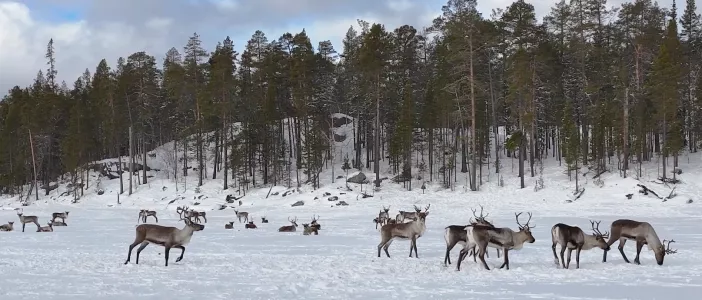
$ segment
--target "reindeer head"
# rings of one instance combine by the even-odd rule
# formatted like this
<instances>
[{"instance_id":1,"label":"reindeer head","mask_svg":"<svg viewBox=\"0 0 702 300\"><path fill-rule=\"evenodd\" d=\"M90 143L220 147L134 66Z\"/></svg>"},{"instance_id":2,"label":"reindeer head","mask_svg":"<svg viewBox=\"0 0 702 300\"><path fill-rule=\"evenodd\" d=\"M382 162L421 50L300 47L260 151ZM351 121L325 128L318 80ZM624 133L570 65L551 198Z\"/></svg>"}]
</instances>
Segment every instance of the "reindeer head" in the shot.
<instances>
[{"instance_id":1,"label":"reindeer head","mask_svg":"<svg viewBox=\"0 0 702 300\"><path fill-rule=\"evenodd\" d=\"M234 209L235 214L238 215L239 213L240 212L236 209Z\"/></svg>"},{"instance_id":2,"label":"reindeer head","mask_svg":"<svg viewBox=\"0 0 702 300\"><path fill-rule=\"evenodd\" d=\"M529 225L532 215L530 212L528 212L529 218L525 224L523 226L519 221L519 216L523 213L519 212L521 213L515 213L516 221L519 227L519 231L526 234L527 235L527 239L526 241L530 243L534 243L535 242L535 238L533 236L530 229L535 227Z\"/></svg>"},{"instance_id":3,"label":"reindeer head","mask_svg":"<svg viewBox=\"0 0 702 300\"><path fill-rule=\"evenodd\" d=\"M663 240L662 244L656 249L655 253L655 257L658 265L662 265L663 264L665 255L669 254L673 254L677 253L677 250L671 250L670 248L670 244L676 242L673 240Z\"/></svg>"},{"instance_id":4,"label":"reindeer head","mask_svg":"<svg viewBox=\"0 0 702 300\"><path fill-rule=\"evenodd\" d=\"M14 223L13 221L9 221L8 223L11 227Z\"/></svg>"},{"instance_id":5,"label":"reindeer head","mask_svg":"<svg viewBox=\"0 0 702 300\"><path fill-rule=\"evenodd\" d=\"M423 221L425 221L429 213L428 211L430 207L430 204L425 207L424 211L421 211L421 209L416 209L419 208L415 206L415 210L417 210L417 219Z\"/></svg>"},{"instance_id":6,"label":"reindeer head","mask_svg":"<svg viewBox=\"0 0 702 300\"><path fill-rule=\"evenodd\" d=\"M23 209L18 209L17 211L17 215L21 217L23 214Z\"/></svg>"},{"instance_id":7,"label":"reindeer head","mask_svg":"<svg viewBox=\"0 0 702 300\"><path fill-rule=\"evenodd\" d=\"M199 231L203 230L205 226L203 225L192 222L190 219L186 218L187 219L183 219L187 227L191 228L194 231Z\"/></svg>"},{"instance_id":8,"label":"reindeer head","mask_svg":"<svg viewBox=\"0 0 702 300\"><path fill-rule=\"evenodd\" d=\"M386 209L383 204L383 211L387 214L389 214L390 207L389 205Z\"/></svg>"},{"instance_id":9,"label":"reindeer head","mask_svg":"<svg viewBox=\"0 0 702 300\"><path fill-rule=\"evenodd\" d=\"M319 217L317 215L315 218L315 215L313 215L312 220L310 224L313 225L318 225L318 221L317 223Z\"/></svg>"},{"instance_id":10,"label":"reindeer head","mask_svg":"<svg viewBox=\"0 0 702 300\"><path fill-rule=\"evenodd\" d=\"M296 223L297 221L297 217L296 217L292 220L289 219L289 217L288 217L288 221L292 223L292 225L295 225L293 226L298 227L298 224Z\"/></svg>"},{"instance_id":11,"label":"reindeer head","mask_svg":"<svg viewBox=\"0 0 702 300\"><path fill-rule=\"evenodd\" d=\"M483 215L483 208L481 204L480 206L480 216L476 215L477 210L471 208L473 215L475 219L471 219L470 222L473 225L481 225L485 226L494 227L494 225L490 222L486 220L486 217L490 214L487 214Z\"/></svg>"},{"instance_id":12,"label":"reindeer head","mask_svg":"<svg viewBox=\"0 0 702 300\"><path fill-rule=\"evenodd\" d=\"M304 229L308 229L309 228L309 224L305 223L302 224Z\"/></svg>"},{"instance_id":13,"label":"reindeer head","mask_svg":"<svg viewBox=\"0 0 702 300\"><path fill-rule=\"evenodd\" d=\"M610 251L610 247L606 241L609 237L609 232L606 231L604 234L599 231L599 225L601 221L597 221L597 222L591 220L590 222L592 227L593 233L593 235L597 241L597 246L602 249L606 251Z\"/></svg>"}]
</instances>

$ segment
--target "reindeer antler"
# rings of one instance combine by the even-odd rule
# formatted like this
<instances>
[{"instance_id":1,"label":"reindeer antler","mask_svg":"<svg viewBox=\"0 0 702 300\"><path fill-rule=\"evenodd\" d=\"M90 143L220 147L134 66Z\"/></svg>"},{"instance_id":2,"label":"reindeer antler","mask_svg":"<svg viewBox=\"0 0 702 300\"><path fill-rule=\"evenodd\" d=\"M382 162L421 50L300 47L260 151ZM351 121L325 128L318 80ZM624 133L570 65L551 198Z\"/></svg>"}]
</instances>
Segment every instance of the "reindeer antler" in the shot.
<instances>
[{"instance_id":1,"label":"reindeer antler","mask_svg":"<svg viewBox=\"0 0 702 300\"><path fill-rule=\"evenodd\" d=\"M521 212L519 213L515 213L516 220L518 225L520 229L529 228L534 228L534 227L529 225L530 219L531 221L532 216L531 212L528 212L529 219L527 221L523 226L519 221L519 216L523 213Z\"/></svg>"},{"instance_id":2,"label":"reindeer antler","mask_svg":"<svg viewBox=\"0 0 702 300\"><path fill-rule=\"evenodd\" d=\"M413 205L415 210L415 211L420 212L421 212L421 208L417 207L417 205Z\"/></svg>"},{"instance_id":3,"label":"reindeer antler","mask_svg":"<svg viewBox=\"0 0 702 300\"><path fill-rule=\"evenodd\" d=\"M606 230L604 234L599 230L599 226L601 222L602 221L596 221L590 220L593 232L597 235L601 236L604 238L608 238L609 236L609 232L607 231Z\"/></svg>"},{"instance_id":4,"label":"reindeer antler","mask_svg":"<svg viewBox=\"0 0 702 300\"><path fill-rule=\"evenodd\" d=\"M666 243L667 240L666 240L663 241L663 245L665 246L665 253L668 254L673 254L677 253L677 250L671 250L670 248L670 244L675 242L675 241L671 239L670 242L669 240L667 246Z\"/></svg>"},{"instance_id":5,"label":"reindeer antler","mask_svg":"<svg viewBox=\"0 0 702 300\"><path fill-rule=\"evenodd\" d=\"M431 204L429 203L425 208L424 212L427 212L429 209Z\"/></svg>"}]
</instances>

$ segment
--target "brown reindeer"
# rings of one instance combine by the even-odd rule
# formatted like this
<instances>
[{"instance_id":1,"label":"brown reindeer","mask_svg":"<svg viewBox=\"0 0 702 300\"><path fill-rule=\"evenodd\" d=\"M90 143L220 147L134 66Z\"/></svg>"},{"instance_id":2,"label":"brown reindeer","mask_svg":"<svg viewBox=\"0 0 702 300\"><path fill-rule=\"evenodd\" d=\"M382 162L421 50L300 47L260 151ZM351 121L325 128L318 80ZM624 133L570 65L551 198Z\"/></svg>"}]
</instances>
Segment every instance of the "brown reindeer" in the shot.
<instances>
[{"instance_id":1,"label":"brown reindeer","mask_svg":"<svg viewBox=\"0 0 702 300\"><path fill-rule=\"evenodd\" d=\"M414 206L415 211L413 212L401 211L397 214L396 219L397 223L403 223L406 219L413 220L417 220L418 215L421 211L421 208L415 205Z\"/></svg>"},{"instance_id":2,"label":"brown reindeer","mask_svg":"<svg viewBox=\"0 0 702 300\"><path fill-rule=\"evenodd\" d=\"M383 249L389 259L390 255L388 249L394 239L408 239L411 241L410 246L410 252L409 257L412 257L412 252L414 249L415 257L418 258L416 240L422 236L426 230L426 218L429 214L428 210L430 207L430 203L422 213L421 209L417 214L417 220L406 223L394 224L387 224L382 226L380 230L381 236L381 241L378 246L378 257L381 257L381 249Z\"/></svg>"},{"instance_id":3,"label":"brown reindeer","mask_svg":"<svg viewBox=\"0 0 702 300\"><path fill-rule=\"evenodd\" d=\"M490 214L483 215L483 207L481 206L480 216L476 215L477 210L472 209L474 218L469 219L469 225L451 225L445 228L445 234L444 236L446 244L446 251L444 263L446 265L451 265L450 255L450 251L458 244L465 246L467 239L467 231L465 227L479 225L486 226L494 228L494 225L485 218ZM471 251L475 261L477 261L477 253L474 248ZM498 251L498 258L499 256L499 249L495 249Z\"/></svg>"},{"instance_id":4,"label":"brown reindeer","mask_svg":"<svg viewBox=\"0 0 702 300\"><path fill-rule=\"evenodd\" d=\"M41 227L37 228L37 232L53 232L53 227L52 222L48 222L48 226Z\"/></svg>"},{"instance_id":5,"label":"brown reindeer","mask_svg":"<svg viewBox=\"0 0 702 300\"><path fill-rule=\"evenodd\" d=\"M58 227L61 226L67 226L67 223L59 221L53 221L51 222L52 226Z\"/></svg>"},{"instance_id":6,"label":"brown reindeer","mask_svg":"<svg viewBox=\"0 0 702 300\"><path fill-rule=\"evenodd\" d=\"M153 224L142 224L137 226L135 230L136 236L134 242L129 246L128 257L124 264L130 263L132 250L137 245L141 244L137 250L135 263L138 265L140 253L150 242L165 247L165 266L168 266L169 255L171 248L176 248L181 249L181 253L176 262L182 261L185 250L185 246L191 241L192 236L195 231L200 231L204 229L204 225L197 224L186 218L181 220L185 221L185 226L181 229L174 227L169 227Z\"/></svg>"},{"instance_id":7,"label":"brown reindeer","mask_svg":"<svg viewBox=\"0 0 702 300\"><path fill-rule=\"evenodd\" d=\"M23 209L20 209L17 213L18 216L21 224L22 224L22 232L25 232L25 227L27 223L33 223L39 228L41 227L39 223L38 222L38 217L36 216L25 216L23 213Z\"/></svg>"},{"instance_id":8,"label":"brown reindeer","mask_svg":"<svg viewBox=\"0 0 702 300\"><path fill-rule=\"evenodd\" d=\"M531 226L529 225L532 215L528 213L529 217L528 221L523 225L519 222L519 217L521 213L515 214L519 229L518 233L507 227L501 228L494 228L486 226L476 225L467 226L466 229L468 231L466 244L459 254L457 266L457 270L460 270L460 266L461 262L469 252L472 249L477 245L478 249L478 255L485 269L490 270L484 258L486 252L488 247L497 248L501 248L504 254L504 261L500 268L501 269L505 267L509 271L509 261L508 252L511 250L520 250L526 242L533 243L536 241L531 232Z\"/></svg>"},{"instance_id":9,"label":"brown reindeer","mask_svg":"<svg viewBox=\"0 0 702 300\"><path fill-rule=\"evenodd\" d=\"M387 224L387 221L390 219L389 214L390 206L389 206L386 208L383 204L383 207L379 214L378 218L380 222L380 226L381 225Z\"/></svg>"},{"instance_id":10,"label":"brown reindeer","mask_svg":"<svg viewBox=\"0 0 702 300\"><path fill-rule=\"evenodd\" d=\"M642 222L626 219L620 219L613 222L610 229L611 234L607 243L609 247L619 239L619 244L618 248L625 262L630 263L624 252L624 247L627 240L632 240L636 241L636 256L634 260L635 264L640 264L640 253L644 245L648 245L648 248L654 252L656 261L658 265L662 265L666 254L675 254L677 251L669 249L672 239L666 247L665 240L661 242L654 228L647 222ZM607 254L608 250L605 250L603 256L603 262L606 262Z\"/></svg>"},{"instance_id":11,"label":"brown reindeer","mask_svg":"<svg viewBox=\"0 0 702 300\"><path fill-rule=\"evenodd\" d=\"M13 226L14 222L12 221L10 221L6 224L0 225L0 231L6 232L13 231L14 227Z\"/></svg>"},{"instance_id":12,"label":"brown reindeer","mask_svg":"<svg viewBox=\"0 0 702 300\"><path fill-rule=\"evenodd\" d=\"M254 223L254 221L249 221L246 225L245 223L245 228L248 229L257 229L257 227Z\"/></svg>"},{"instance_id":13,"label":"brown reindeer","mask_svg":"<svg viewBox=\"0 0 702 300\"><path fill-rule=\"evenodd\" d=\"M303 226L303 235L312 235L310 234L318 235L318 229L317 229L309 224L302 224Z\"/></svg>"},{"instance_id":14,"label":"brown reindeer","mask_svg":"<svg viewBox=\"0 0 702 300\"><path fill-rule=\"evenodd\" d=\"M553 226L551 231L552 239L552 249L556 265L559 265L558 257L556 253L556 245L561 245L561 249L560 253L561 259L560 263L564 269L568 269L571 259L571 254L574 248L576 251L576 270L579 266L580 250L589 250L593 248L598 247L608 252L609 248L605 240L610 234L607 232L603 234L599 231L599 226L600 222L590 221L592 226L593 234L585 234L582 229L576 226L571 226L561 223L559 223ZM564 259L564 253L567 247L568 251L567 256L567 264Z\"/></svg>"},{"instance_id":15,"label":"brown reindeer","mask_svg":"<svg viewBox=\"0 0 702 300\"><path fill-rule=\"evenodd\" d=\"M139 213L138 222L138 224L140 219L143 223L146 223L147 222L147 218L150 216L154 218L156 223L158 223L157 212L155 211L145 209L141 209Z\"/></svg>"},{"instance_id":16,"label":"brown reindeer","mask_svg":"<svg viewBox=\"0 0 702 300\"><path fill-rule=\"evenodd\" d=\"M316 230L321 230L321 226L318 222L319 216L317 216L313 215L312 220L310 224L310 226L316 228Z\"/></svg>"},{"instance_id":17,"label":"brown reindeer","mask_svg":"<svg viewBox=\"0 0 702 300\"><path fill-rule=\"evenodd\" d=\"M65 218L67 218L69 213L69 211L64 211L66 212L56 212L52 213L52 218L51 222L54 222L56 218L61 218L63 223L65 223Z\"/></svg>"},{"instance_id":18,"label":"brown reindeer","mask_svg":"<svg viewBox=\"0 0 702 300\"><path fill-rule=\"evenodd\" d=\"M297 221L297 217L294 218L294 220L290 220L289 216L288 218L288 221L292 223L292 225L283 226L278 229L278 232L295 232L298 225L296 222Z\"/></svg>"},{"instance_id":19,"label":"brown reindeer","mask_svg":"<svg viewBox=\"0 0 702 300\"><path fill-rule=\"evenodd\" d=\"M260 218L263 220L260 222L265 223L269 223L267 218L265 216Z\"/></svg>"},{"instance_id":20,"label":"brown reindeer","mask_svg":"<svg viewBox=\"0 0 702 300\"><path fill-rule=\"evenodd\" d=\"M231 221L223 226L225 227L223 228L228 229L233 229L233 225L234 221Z\"/></svg>"}]
</instances>

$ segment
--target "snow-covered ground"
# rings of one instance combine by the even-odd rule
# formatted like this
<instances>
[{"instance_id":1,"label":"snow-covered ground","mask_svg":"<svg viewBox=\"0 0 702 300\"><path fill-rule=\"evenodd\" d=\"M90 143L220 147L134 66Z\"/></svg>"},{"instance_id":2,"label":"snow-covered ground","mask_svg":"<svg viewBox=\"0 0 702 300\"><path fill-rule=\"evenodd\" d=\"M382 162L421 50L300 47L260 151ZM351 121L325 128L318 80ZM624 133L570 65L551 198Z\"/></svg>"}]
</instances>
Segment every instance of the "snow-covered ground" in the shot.
<instances>
[{"instance_id":1,"label":"snow-covered ground","mask_svg":"<svg viewBox=\"0 0 702 300\"><path fill-rule=\"evenodd\" d=\"M149 208L158 210L159 224L182 227L174 208L179 204L192 204L197 195L191 190L181 195L185 198L167 206L175 192L161 189L157 180L150 189L143 185L132 197L123 197L123 205L116 206L114 197L90 195L74 205L40 201L23 209L26 215L36 215L43 225L57 211L69 210L68 227L56 227L54 233L37 233L31 223L26 231L0 232L0 299L170 299L480 299L699 299L702 283L701 220L702 170L697 163L683 163L683 182L676 190L678 196L666 202L637 193L635 179L622 179L616 174L604 174L604 187L593 186L591 178L581 199L571 203L564 201L572 187L558 166L547 166L544 174L545 188L537 193L532 188L517 189L517 178L507 177L504 188L488 182L480 192L448 191L431 185L423 195L421 189L405 192L400 185L388 183L371 198L359 199L359 185L351 185L354 191L345 191L343 179L314 191L307 187L283 198L284 187L275 187L267 200L268 189L254 190L245 197L241 209L250 213L260 229L247 231L238 221L234 230L224 230L224 223L235 219L233 209L208 210L224 202L224 193L215 184L203 186L201 194L209 196L198 206L209 212L205 231L196 232L181 262L175 263L179 250L172 250L170 266L164 267L163 248L151 244L142 253L139 265L124 265L129 244L133 241L138 209ZM678 253L667 256L663 266L656 265L652 252L644 248L640 265L625 264L614 245L606 263L602 263L602 250L584 251L581 257L581 269L562 270L554 264L551 248L550 227L559 222L581 226L589 232L589 219L602 220L602 230L619 217L651 222L662 239L675 239ZM465 224L479 204L483 205L496 225L516 228L514 212L532 211L536 242L510 254L511 270L484 270L468 258L459 273L454 270L458 247L451 253L454 265L444 266L444 227L453 224ZM412 204L424 206L430 204L426 235L418 240L419 258L409 258L409 241L395 241L390 248L392 258L376 257L380 237L372 222L382 205L391 205L392 216L399 210L412 210ZM320 236L302 236L301 224L309 222L313 214L320 214ZM5 202L0 211L0 223L19 221L14 210L16 203ZM300 225L298 233L279 233L276 228L288 224L287 218L296 216ZM347 202L350 206L333 206L325 192ZM502 260L490 249L489 266L498 267ZM654 190L667 196L669 188L645 181ZM627 243L626 252L631 260L635 254L635 244ZM306 201L303 207L289 207L297 200ZM270 223L260 224L260 216L268 216ZM625 198L626 193L634 193L631 201Z\"/></svg>"}]
</instances>

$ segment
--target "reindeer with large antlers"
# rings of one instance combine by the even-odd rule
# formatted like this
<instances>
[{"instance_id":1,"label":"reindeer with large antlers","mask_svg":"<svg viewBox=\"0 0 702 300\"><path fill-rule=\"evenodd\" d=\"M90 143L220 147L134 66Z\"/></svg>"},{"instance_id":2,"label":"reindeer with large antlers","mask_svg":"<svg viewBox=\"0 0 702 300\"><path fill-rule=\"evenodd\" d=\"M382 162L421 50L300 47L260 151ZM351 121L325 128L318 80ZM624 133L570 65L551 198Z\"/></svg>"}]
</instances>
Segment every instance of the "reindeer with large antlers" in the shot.
<instances>
[{"instance_id":1,"label":"reindeer with large antlers","mask_svg":"<svg viewBox=\"0 0 702 300\"><path fill-rule=\"evenodd\" d=\"M313 215L312 220L309 225L310 227L314 228L318 231L319 230L321 230L321 226L318 222L319 216Z\"/></svg>"},{"instance_id":2,"label":"reindeer with large antlers","mask_svg":"<svg viewBox=\"0 0 702 300\"><path fill-rule=\"evenodd\" d=\"M648 222L642 222L626 219L620 219L613 222L610 229L611 234L607 243L609 247L619 239L619 244L618 248L625 262L630 263L623 250L627 240L632 240L636 241L637 252L634 261L636 264L640 264L640 253L644 245L648 245L648 248L654 252L656 261L658 265L663 265L665 254L673 254L678 252L670 249L670 243L675 242L672 240L665 246L666 239L662 243L654 229ZM603 262L606 262L607 254L608 250L605 250L603 256Z\"/></svg>"},{"instance_id":3,"label":"reindeer with large antlers","mask_svg":"<svg viewBox=\"0 0 702 300\"><path fill-rule=\"evenodd\" d=\"M415 211L414 212L400 211L396 217L397 223L402 223L407 219L415 221L417 220L418 214L422 212L421 208L415 205L414 206Z\"/></svg>"},{"instance_id":4,"label":"reindeer with large antlers","mask_svg":"<svg viewBox=\"0 0 702 300\"><path fill-rule=\"evenodd\" d=\"M564 269L568 269L571 259L571 254L574 248L576 251L576 268L579 268L579 260L581 250L589 250L593 248L598 247L606 251L610 249L605 240L605 239L609 237L609 232L601 233L599 230L599 226L600 222L590 221L593 230L593 234L585 234L582 229L576 226L571 226L561 223L559 223L553 226L551 231L552 239L552 248L556 265L559 265L558 257L556 251L556 245L561 245L560 257L560 263ZM564 254L567 247L568 252L567 255L567 264L564 259Z\"/></svg>"},{"instance_id":5,"label":"reindeer with large antlers","mask_svg":"<svg viewBox=\"0 0 702 300\"><path fill-rule=\"evenodd\" d=\"M296 232L296 228L298 227L297 221L297 217L295 217L292 221L288 216L288 221L291 222L292 225L283 226L278 229L278 232Z\"/></svg>"},{"instance_id":6,"label":"reindeer with large antlers","mask_svg":"<svg viewBox=\"0 0 702 300\"><path fill-rule=\"evenodd\" d=\"M391 224L383 225L380 230L381 234L381 241L378 246L378 257L381 257L381 249L383 249L389 259L390 255L388 249L394 239L409 239L411 240L409 257L412 257L412 250L414 250L415 256L418 259L416 240L422 236L426 230L426 218L429 214L428 210L430 207L430 203L423 211L419 210L417 214L416 220L407 223Z\"/></svg>"},{"instance_id":7,"label":"reindeer with large antlers","mask_svg":"<svg viewBox=\"0 0 702 300\"><path fill-rule=\"evenodd\" d=\"M469 219L469 225L451 225L445 228L445 234L444 236L446 244L446 253L444 261L444 265L451 265L450 255L450 251L458 244L465 247L468 232L465 227L480 225L494 228L494 225L485 218L490 214L483 215L483 207L481 206L480 216L475 215L478 210L472 209L474 218ZM477 253L473 248L472 253L475 262L476 261ZM499 257L499 249L496 249Z\"/></svg>"},{"instance_id":8,"label":"reindeer with large antlers","mask_svg":"<svg viewBox=\"0 0 702 300\"><path fill-rule=\"evenodd\" d=\"M532 215L528 212L529 218L523 226L519 221L519 216L523 213L516 213L515 217L520 231L516 232L507 227L501 228L494 228L478 225L466 226L467 234L467 241L464 247L459 254L457 266L457 270L460 270L460 265L462 261L472 248L478 247L478 255L485 269L490 270L484 258L486 252L488 247L497 248L502 249L503 253L504 261L500 268L501 269L505 267L509 271L509 250L520 250L526 242L534 244L535 240L530 230L534 227L529 225Z\"/></svg>"},{"instance_id":9,"label":"reindeer with large antlers","mask_svg":"<svg viewBox=\"0 0 702 300\"><path fill-rule=\"evenodd\" d=\"M39 228L41 227L39 223L38 222L38 217L36 216L27 216L23 214L23 209L20 209L17 213L18 216L21 224L22 224L22 232L25 232L25 227L27 223L33 223Z\"/></svg>"}]
</instances>

